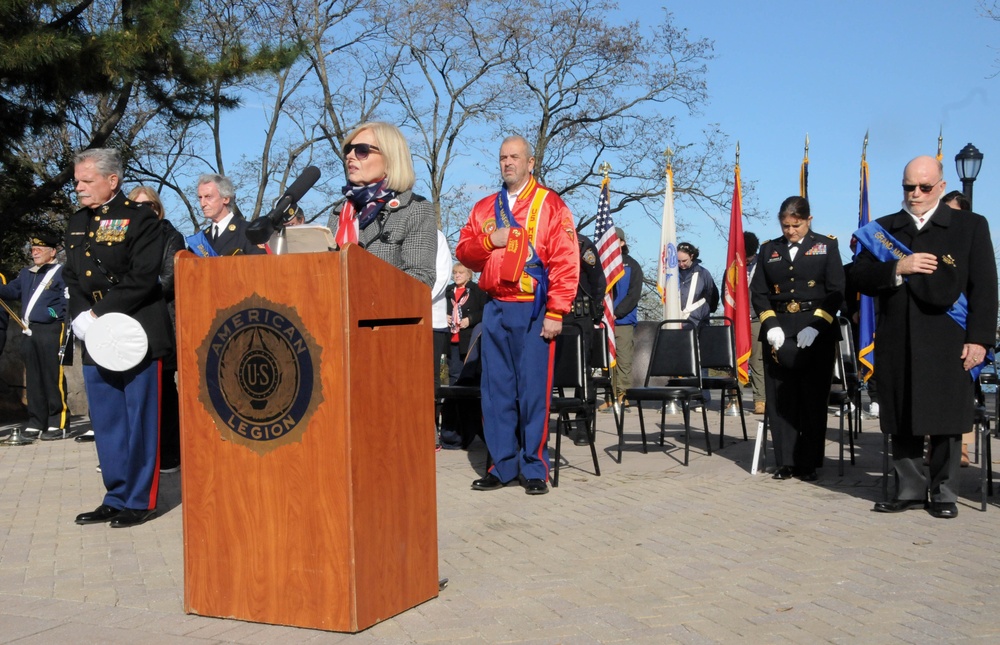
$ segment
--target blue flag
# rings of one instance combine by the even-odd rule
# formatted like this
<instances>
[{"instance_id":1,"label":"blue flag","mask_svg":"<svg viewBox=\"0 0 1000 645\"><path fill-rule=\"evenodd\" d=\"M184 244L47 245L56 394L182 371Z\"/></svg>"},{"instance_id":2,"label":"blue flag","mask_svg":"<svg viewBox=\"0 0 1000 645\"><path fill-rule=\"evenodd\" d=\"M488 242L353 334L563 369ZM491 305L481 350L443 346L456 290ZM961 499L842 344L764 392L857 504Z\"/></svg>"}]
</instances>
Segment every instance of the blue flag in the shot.
<instances>
[{"instance_id":1,"label":"blue flag","mask_svg":"<svg viewBox=\"0 0 1000 645\"><path fill-rule=\"evenodd\" d=\"M875 318L874 301L871 296L859 295L859 330L858 357L862 379L868 382L875 370L874 340L875 332ZM869 180L869 169L866 161L863 157L861 164L861 178L859 220L859 229L867 225L870 221L868 186ZM855 255L863 249L859 243Z\"/></svg>"}]
</instances>

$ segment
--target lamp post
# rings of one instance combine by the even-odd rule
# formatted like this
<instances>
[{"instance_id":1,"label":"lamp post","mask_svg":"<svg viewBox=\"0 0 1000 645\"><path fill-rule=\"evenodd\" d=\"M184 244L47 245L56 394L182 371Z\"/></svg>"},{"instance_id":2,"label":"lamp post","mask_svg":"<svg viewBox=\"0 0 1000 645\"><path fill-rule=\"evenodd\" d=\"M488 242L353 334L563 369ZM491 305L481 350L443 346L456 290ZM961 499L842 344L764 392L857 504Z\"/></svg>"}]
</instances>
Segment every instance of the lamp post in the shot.
<instances>
[{"instance_id":1,"label":"lamp post","mask_svg":"<svg viewBox=\"0 0 1000 645\"><path fill-rule=\"evenodd\" d=\"M970 203L970 208L972 207L973 197L973 184L976 179L981 168L983 155L973 144L969 143L955 156L956 169L963 186L963 193Z\"/></svg>"}]
</instances>

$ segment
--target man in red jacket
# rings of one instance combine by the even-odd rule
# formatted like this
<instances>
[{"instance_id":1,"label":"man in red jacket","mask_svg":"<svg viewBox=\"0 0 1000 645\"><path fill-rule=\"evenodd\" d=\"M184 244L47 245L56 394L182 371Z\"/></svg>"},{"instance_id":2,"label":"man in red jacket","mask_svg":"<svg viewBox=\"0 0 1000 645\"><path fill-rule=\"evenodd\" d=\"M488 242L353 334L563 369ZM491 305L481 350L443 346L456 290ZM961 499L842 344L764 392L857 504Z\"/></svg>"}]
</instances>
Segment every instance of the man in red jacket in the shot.
<instances>
[{"instance_id":1,"label":"man in red jacket","mask_svg":"<svg viewBox=\"0 0 1000 645\"><path fill-rule=\"evenodd\" d=\"M473 490L497 490L520 476L529 495L548 493L549 456L546 446L555 337L561 332L563 315L570 311L579 280L579 252L573 216L559 196L538 184L532 176L534 161L528 141L517 135L505 138L500 149L500 168L504 184L500 191L476 203L462 232L455 253L459 261L480 274L479 286L494 298L484 309L481 346L484 434L494 464L484 477L473 482Z\"/></svg>"}]
</instances>

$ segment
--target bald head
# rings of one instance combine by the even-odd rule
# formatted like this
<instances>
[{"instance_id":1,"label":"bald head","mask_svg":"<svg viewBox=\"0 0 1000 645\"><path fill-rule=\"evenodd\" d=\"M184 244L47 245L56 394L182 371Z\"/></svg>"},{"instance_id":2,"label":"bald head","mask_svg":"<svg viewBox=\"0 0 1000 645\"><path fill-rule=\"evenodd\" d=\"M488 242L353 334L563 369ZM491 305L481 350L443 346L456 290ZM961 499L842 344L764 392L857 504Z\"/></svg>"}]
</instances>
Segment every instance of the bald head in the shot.
<instances>
[{"instance_id":1,"label":"bald head","mask_svg":"<svg viewBox=\"0 0 1000 645\"><path fill-rule=\"evenodd\" d=\"M933 211L937 206L946 188L946 183L943 179L943 166L935 157L927 156L921 156L915 158L908 163L904 170L903 180L904 202L911 213L919 217Z\"/></svg>"}]
</instances>

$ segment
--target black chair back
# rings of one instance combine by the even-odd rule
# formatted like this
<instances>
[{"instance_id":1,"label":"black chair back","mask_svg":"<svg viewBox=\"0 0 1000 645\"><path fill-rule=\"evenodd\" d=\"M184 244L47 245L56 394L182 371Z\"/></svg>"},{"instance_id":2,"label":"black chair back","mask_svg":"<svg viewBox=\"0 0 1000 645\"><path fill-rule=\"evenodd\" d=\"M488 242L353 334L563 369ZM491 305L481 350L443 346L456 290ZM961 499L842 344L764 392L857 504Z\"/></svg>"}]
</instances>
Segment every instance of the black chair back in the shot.
<instances>
[{"instance_id":1,"label":"black chair back","mask_svg":"<svg viewBox=\"0 0 1000 645\"><path fill-rule=\"evenodd\" d=\"M587 399L587 382L583 351L582 330L576 323L568 323L563 326L562 332L556 338L556 347L553 368L553 388L580 388L583 393L582 398Z\"/></svg>"},{"instance_id":2,"label":"black chair back","mask_svg":"<svg viewBox=\"0 0 1000 645\"><path fill-rule=\"evenodd\" d=\"M846 380L845 384L849 387L857 387L859 383L859 368L856 350L854 346L853 332L851 324L847 318L841 316L837 318L840 332L839 349L843 357L844 374L846 375Z\"/></svg>"},{"instance_id":3,"label":"black chair back","mask_svg":"<svg viewBox=\"0 0 1000 645\"><path fill-rule=\"evenodd\" d=\"M590 349L590 359L589 363L591 367L596 369L607 370L610 364L610 359L608 347L608 329L603 323L595 329L593 346Z\"/></svg>"},{"instance_id":4,"label":"black chair back","mask_svg":"<svg viewBox=\"0 0 1000 645\"><path fill-rule=\"evenodd\" d=\"M659 324L653 345L645 382L647 387L653 377L686 378L697 379L697 386L701 388L701 369L697 331L689 326L683 326L684 320L665 320ZM670 328L674 326L681 328Z\"/></svg>"},{"instance_id":5,"label":"black chair back","mask_svg":"<svg viewBox=\"0 0 1000 645\"><path fill-rule=\"evenodd\" d=\"M699 327L699 344L701 367L708 369L724 369L734 375L736 368L735 339L732 320L727 317L711 317L709 325ZM715 321L721 321L722 324L710 324Z\"/></svg>"}]
</instances>

